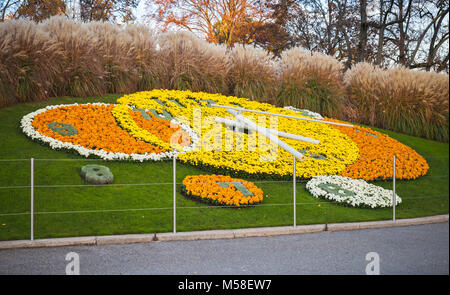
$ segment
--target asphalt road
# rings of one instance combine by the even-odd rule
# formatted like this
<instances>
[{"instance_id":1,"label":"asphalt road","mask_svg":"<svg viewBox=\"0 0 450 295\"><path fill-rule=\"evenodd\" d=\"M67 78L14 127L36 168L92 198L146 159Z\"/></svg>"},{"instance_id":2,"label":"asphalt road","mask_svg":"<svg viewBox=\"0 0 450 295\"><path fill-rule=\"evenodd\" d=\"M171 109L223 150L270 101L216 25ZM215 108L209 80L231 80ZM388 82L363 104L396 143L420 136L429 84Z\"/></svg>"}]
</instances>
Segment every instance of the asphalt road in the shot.
<instances>
[{"instance_id":1,"label":"asphalt road","mask_svg":"<svg viewBox=\"0 0 450 295\"><path fill-rule=\"evenodd\" d=\"M449 222L437 224L366 230L331 232L283 236L217 240L156 242L141 244L94 246L77 246L48 248L0 250L0 274L66 274L66 266L70 261L65 261L67 253L75 252L79 255L80 274L175 274L179 275L226 274L238 275L313 274L365 274L367 264L373 262L365 260L368 252L376 252L379 257L379 274L449 274Z\"/></svg>"}]
</instances>

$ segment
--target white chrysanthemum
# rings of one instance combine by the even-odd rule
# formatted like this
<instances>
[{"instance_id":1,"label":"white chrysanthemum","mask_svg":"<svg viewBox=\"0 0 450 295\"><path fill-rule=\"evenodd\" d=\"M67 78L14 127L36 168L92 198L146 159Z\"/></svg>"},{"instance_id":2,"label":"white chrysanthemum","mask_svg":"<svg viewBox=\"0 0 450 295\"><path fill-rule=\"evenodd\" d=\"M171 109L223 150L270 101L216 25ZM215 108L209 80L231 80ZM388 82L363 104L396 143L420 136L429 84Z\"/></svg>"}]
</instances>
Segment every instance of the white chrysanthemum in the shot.
<instances>
[{"instance_id":1,"label":"white chrysanthemum","mask_svg":"<svg viewBox=\"0 0 450 295\"><path fill-rule=\"evenodd\" d=\"M368 207L372 208L393 207L393 191L368 183L361 179L355 179L334 175L329 176L316 176L307 182L306 187L309 192L316 198L321 198L340 203L344 203L356 207ZM396 194L396 204L400 204L402 201L400 197Z\"/></svg>"},{"instance_id":2,"label":"white chrysanthemum","mask_svg":"<svg viewBox=\"0 0 450 295\"><path fill-rule=\"evenodd\" d=\"M301 113L301 115L310 117L316 119L325 119L319 113L313 112L309 110L305 109L300 109L290 106L285 106L284 109L286 109L297 112Z\"/></svg>"}]
</instances>

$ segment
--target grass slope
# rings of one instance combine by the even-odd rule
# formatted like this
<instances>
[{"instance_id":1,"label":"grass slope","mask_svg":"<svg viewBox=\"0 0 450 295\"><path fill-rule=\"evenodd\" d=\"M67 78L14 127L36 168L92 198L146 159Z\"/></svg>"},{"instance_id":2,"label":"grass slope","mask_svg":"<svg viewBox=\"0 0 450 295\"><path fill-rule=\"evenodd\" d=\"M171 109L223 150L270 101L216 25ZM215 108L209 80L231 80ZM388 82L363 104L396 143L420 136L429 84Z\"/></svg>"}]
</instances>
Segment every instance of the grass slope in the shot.
<instances>
[{"instance_id":1,"label":"grass slope","mask_svg":"<svg viewBox=\"0 0 450 295\"><path fill-rule=\"evenodd\" d=\"M35 160L35 167L35 219L35 238L139 233L172 232L172 161L139 163L113 162L103 163L110 168L115 177L114 186L104 187L85 186L79 175L81 167L88 163L102 163L102 160L88 161L75 154L52 150L28 139L20 132L19 121L24 115L47 105L71 103L102 102L114 103L120 95L109 95L102 97L78 98L64 97L56 98L46 102L22 104L0 110L0 159L59 159L59 161ZM187 199L177 193L177 231L291 225L293 221L292 182L254 181L264 192L264 202L256 208L236 209L210 207ZM397 207L397 219L448 213L448 203L449 145L374 128L378 131L383 132L412 147L426 158L431 168L427 176L414 181L397 181L397 192L403 199L403 203ZM30 182L30 161L0 161L0 240L28 239L30 230L30 188L7 188L11 186L28 186ZM297 224L309 224L379 220L392 218L392 209L362 209L346 207L313 198L305 189L305 183L298 183L297 188ZM177 183L181 182L186 175L208 173L191 166L177 164ZM385 188L392 188L392 181L375 182ZM64 188L38 186L69 184ZM139 184L152 183L148 185L122 186L116 184Z\"/></svg>"}]
</instances>

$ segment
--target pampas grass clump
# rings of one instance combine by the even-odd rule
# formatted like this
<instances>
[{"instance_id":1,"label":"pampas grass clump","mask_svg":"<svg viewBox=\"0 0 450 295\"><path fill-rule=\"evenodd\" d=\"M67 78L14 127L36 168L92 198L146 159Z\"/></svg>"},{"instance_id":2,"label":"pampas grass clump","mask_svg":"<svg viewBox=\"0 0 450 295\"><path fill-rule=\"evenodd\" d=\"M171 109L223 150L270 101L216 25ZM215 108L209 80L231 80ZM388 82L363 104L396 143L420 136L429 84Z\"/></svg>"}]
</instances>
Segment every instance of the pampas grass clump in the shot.
<instances>
[{"instance_id":1,"label":"pampas grass clump","mask_svg":"<svg viewBox=\"0 0 450 295\"><path fill-rule=\"evenodd\" d=\"M68 20L62 16L50 18L38 25L42 31L46 32L57 43L57 47L59 51L63 52L63 58L61 62L52 62L55 66L59 66L61 73L62 80L54 85L59 95L82 96L92 96L105 94L107 90L107 86L104 80L107 73L104 68L102 63L103 61L98 48L101 48L102 44L98 36L84 24Z\"/></svg>"},{"instance_id":2,"label":"pampas grass clump","mask_svg":"<svg viewBox=\"0 0 450 295\"><path fill-rule=\"evenodd\" d=\"M103 78L106 92L111 93L125 93L136 88L131 86L136 84L137 74L133 62L134 58L131 44L132 42L130 36L121 28L113 24L105 22L92 22L85 25L86 29L96 40L96 54L102 65L104 74Z\"/></svg>"},{"instance_id":3,"label":"pampas grass clump","mask_svg":"<svg viewBox=\"0 0 450 295\"><path fill-rule=\"evenodd\" d=\"M281 56L281 67L282 71L281 78L281 85L277 100L279 105L289 105L300 108L305 108L322 114L330 117L341 118L345 103L345 89L343 81L344 65L337 60L329 56L320 53L307 51L301 48L297 47L284 51Z\"/></svg>"},{"instance_id":4,"label":"pampas grass clump","mask_svg":"<svg viewBox=\"0 0 450 295\"><path fill-rule=\"evenodd\" d=\"M345 82L347 86L350 103L356 107L360 115L360 123L366 124L425 138L448 142L449 96L449 75L443 74L411 70L401 67L385 70L366 63L359 63L345 73Z\"/></svg>"},{"instance_id":5,"label":"pampas grass clump","mask_svg":"<svg viewBox=\"0 0 450 295\"><path fill-rule=\"evenodd\" d=\"M229 52L231 67L229 77L229 93L238 97L243 97L268 102L274 102L274 98L278 87L278 65L271 54L262 49L247 46L237 45Z\"/></svg>"},{"instance_id":6,"label":"pampas grass clump","mask_svg":"<svg viewBox=\"0 0 450 295\"><path fill-rule=\"evenodd\" d=\"M129 91L131 92L146 90L150 90L160 85L156 85L158 80L157 75L157 63L158 59L156 47L157 43L155 34L143 25L136 25L133 24L125 26L124 33L127 37L130 52L129 53L133 58L130 67L132 69L132 73L136 75L135 80L136 84L132 87L136 88Z\"/></svg>"},{"instance_id":7,"label":"pampas grass clump","mask_svg":"<svg viewBox=\"0 0 450 295\"><path fill-rule=\"evenodd\" d=\"M60 81L60 70L59 65L63 56L58 44L45 32L39 30L34 22L23 20L13 20L0 24L0 106L6 106L19 102L23 102L44 100L52 96L57 95L53 86Z\"/></svg>"},{"instance_id":8,"label":"pampas grass clump","mask_svg":"<svg viewBox=\"0 0 450 295\"><path fill-rule=\"evenodd\" d=\"M171 32L161 35L158 41L158 61L157 72L160 88L183 90L201 91L215 93L226 93L227 85L226 80L229 67L226 52L225 46L216 46L198 38L191 33L185 32Z\"/></svg>"}]
</instances>

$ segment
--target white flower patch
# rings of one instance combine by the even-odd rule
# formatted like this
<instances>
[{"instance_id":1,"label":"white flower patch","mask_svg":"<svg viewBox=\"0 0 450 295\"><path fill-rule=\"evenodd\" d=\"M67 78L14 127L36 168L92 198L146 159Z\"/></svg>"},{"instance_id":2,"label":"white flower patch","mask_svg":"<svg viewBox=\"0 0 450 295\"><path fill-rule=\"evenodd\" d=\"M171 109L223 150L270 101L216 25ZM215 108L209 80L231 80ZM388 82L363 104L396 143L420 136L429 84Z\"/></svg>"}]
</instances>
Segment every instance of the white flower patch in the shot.
<instances>
[{"instance_id":1,"label":"white flower patch","mask_svg":"<svg viewBox=\"0 0 450 295\"><path fill-rule=\"evenodd\" d=\"M302 116L305 116L310 117L316 119L325 119L319 113L313 112L309 110L305 109L300 109L290 106L285 106L284 109L286 109L300 113L301 113Z\"/></svg>"},{"instance_id":2,"label":"white flower patch","mask_svg":"<svg viewBox=\"0 0 450 295\"><path fill-rule=\"evenodd\" d=\"M178 151L171 151L160 153L149 153L139 154L135 153L131 154L115 152L108 152L102 149L97 150L89 149L85 147L67 142L63 142L59 140L40 134L32 125L35 116L46 111L62 107L73 106L79 106L78 102L73 104L65 104L48 106L37 110L24 116L20 122L20 126L25 135L35 140L48 144L52 149L57 150L65 149L74 150L84 157L95 156L105 160L131 160L143 162L149 160L154 160L154 161L173 158L173 156L179 153ZM191 145L184 147L182 152L186 152L194 149L200 138L197 133L188 126L175 120L170 121L179 125L184 131L188 133L192 140ZM104 106L109 105L104 103L87 103L87 105L100 106Z\"/></svg>"},{"instance_id":3,"label":"white flower patch","mask_svg":"<svg viewBox=\"0 0 450 295\"><path fill-rule=\"evenodd\" d=\"M340 203L344 203L354 207L365 207L374 208L393 207L393 191L368 183L361 179L355 179L334 175L328 176L316 176L307 182L306 188L315 198L322 198ZM400 197L396 194L396 204L400 204L402 201Z\"/></svg>"}]
</instances>

